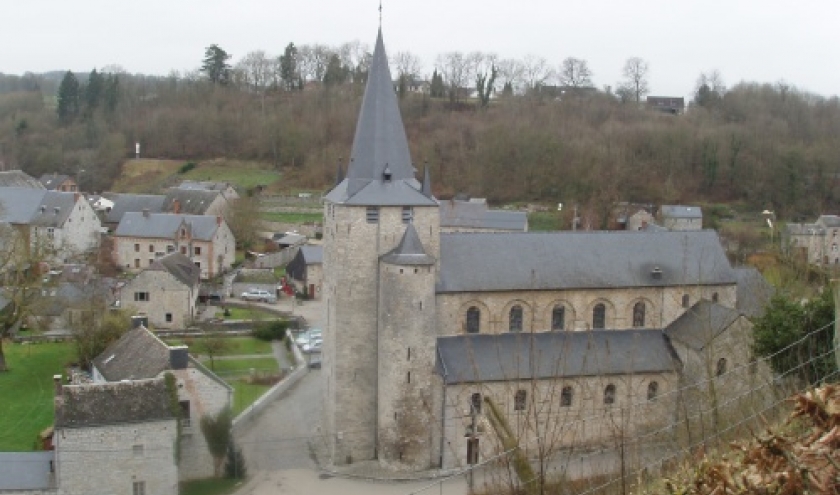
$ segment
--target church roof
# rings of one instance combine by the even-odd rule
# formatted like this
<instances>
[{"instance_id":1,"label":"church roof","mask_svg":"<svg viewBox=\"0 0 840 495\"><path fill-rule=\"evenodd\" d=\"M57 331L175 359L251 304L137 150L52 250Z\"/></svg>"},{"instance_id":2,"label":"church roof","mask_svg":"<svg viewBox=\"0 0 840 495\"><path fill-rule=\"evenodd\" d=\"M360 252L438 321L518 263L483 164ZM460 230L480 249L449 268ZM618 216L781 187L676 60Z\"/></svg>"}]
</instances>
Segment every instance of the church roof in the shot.
<instances>
[{"instance_id":1,"label":"church roof","mask_svg":"<svg viewBox=\"0 0 840 495\"><path fill-rule=\"evenodd\" d=\"M738 282L736 299L737 303L736 308L747 317L757 317L762 315L771 298L774 293L774 288L763 276L759 271L752 267L741 267L735 269Z\"/></svg>"},{"instance_id":2,"label":"church roof","mask_svg":"<svg viewBox=\"0 0 840 495\"><path fill-rule=\"evenodd\" d=\"M352 205L436 205L434 198L423 193L422 184L416 180L407 139L392 81L381 30L378 34L362 104L358 118L349 167L346 176L325 198L330 201Z\"/></svg>"},{"instance_id":3,"label":"church roof","mask_svg":"<svg viewBox=\"0 0 840 495\"><path fill-rule=\"evenodd\" d=\"M592 330L577 332L559 332L475 334L441 337L437 338L437 371L447 385L451 384L526 379L569 378L574 377L650 373L675 372L679 364L678 358L660 330Z\"/></svg>"},{"instance_id":4,"label":"church roof","mask_svg":"<svg viewBox=\"0 0 840 495\"><path fill-rule=\"evenodd\" d=\"M527 231L527 216L526 212L512 211L490 210L485 202L478 202L452 200L440 202L440 227L454 227L516 231L522 232Z\"/></svg>"},{"instance_id":5,"label":"church roof","mask_svg":"<svg viewBox=\"0 0 840 495\"><path fill-rule=\"evenodd\" d=\"M704 299L699 301L685 312L665 329L666 335L671 339L681 341L693 349L701 350L711 343L716 337L731 327L734 322L743 315L738 311Z\"/></svg>"},{"instance_id":6,"label":"church roof","mask_svg":"<svg viewBox=\"0 0 840 495\"><path fill-rule=\"evenodd\" d=\"M710 230L697 231L633 232L570 232L518 233L462 233L440 234L440 277L436 289L438 293L524 290L547 290L678 286L683 285L734 285L737 279L715 232Z\"/></svg>"},{"instance_id":7,"label":"church roof","mask_svg":"<svg viewBox=\"0 0 840 495\"><path fill-rule=\"evenodd\" d=\"M431 265L435 263L435 258L427 254L413 224L409 223L399 244L394 249L382 256L384 262L396 265Z\"/></svg>"}]
</instances>

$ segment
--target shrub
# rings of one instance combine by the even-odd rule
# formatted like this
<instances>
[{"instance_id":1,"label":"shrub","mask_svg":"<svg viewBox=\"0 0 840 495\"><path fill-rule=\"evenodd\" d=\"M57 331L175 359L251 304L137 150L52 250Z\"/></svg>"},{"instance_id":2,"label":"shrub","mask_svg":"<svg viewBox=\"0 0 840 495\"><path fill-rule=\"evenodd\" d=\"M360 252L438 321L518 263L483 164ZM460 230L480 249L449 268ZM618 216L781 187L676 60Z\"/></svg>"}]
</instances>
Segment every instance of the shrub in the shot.
<instances>
[{"instance_id":1,"label":"shrub","mask_svg":"<svg viewBox=\"0 0 840 495\"><path fill-rule=\"evenodd\" d=\"M196 163L192 162L187 162L179 168L178 173L181 174L185 174L190 171L196 168Z\"/></svg>"},{"instance_id":2,"label":"shrub","mask_svg":"<svg viewBox=\"0 0 840 495\"><path fill-rule=\"evenodd\" d=\"M276 321L264 322L256 325L252 333L254 337L264 341L283 340L286 334L289 324L286 320L278 320Z\"/></svg>"}]
</instances>

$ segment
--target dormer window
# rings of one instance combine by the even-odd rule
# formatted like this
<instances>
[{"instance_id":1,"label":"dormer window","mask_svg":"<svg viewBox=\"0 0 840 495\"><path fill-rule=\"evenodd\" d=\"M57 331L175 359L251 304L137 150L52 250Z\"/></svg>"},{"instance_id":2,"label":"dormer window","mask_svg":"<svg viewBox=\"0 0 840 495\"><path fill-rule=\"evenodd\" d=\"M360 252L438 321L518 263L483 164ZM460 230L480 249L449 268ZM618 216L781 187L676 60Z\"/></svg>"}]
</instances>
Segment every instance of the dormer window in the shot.
<instances>
[{"instance_id":1,"label":"dormer window","mask_svg":"<svg viewBox=\"0 0 840 495\"><path fill-rule=\"evenodd\" d=\"M386 166L383 172L383 180L386 181L390 181L392 177L392 173L390 167L386 163Z\"/></svg>"}]
</instances>

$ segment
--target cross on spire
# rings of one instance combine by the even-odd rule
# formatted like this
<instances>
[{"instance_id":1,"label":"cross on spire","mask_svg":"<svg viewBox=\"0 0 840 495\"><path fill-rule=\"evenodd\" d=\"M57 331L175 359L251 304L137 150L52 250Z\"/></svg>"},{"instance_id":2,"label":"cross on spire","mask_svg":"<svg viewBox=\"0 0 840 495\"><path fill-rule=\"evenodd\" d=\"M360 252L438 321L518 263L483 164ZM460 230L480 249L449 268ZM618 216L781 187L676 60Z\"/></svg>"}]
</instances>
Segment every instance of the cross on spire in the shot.
<instances>
[{"instance_id":1,"label":"cross on spire","mask_svg":"<svg viewBox=\"0 0 840 495\"><path fill-rule=\"evenodd\" d=\"M382 24L382 1L380 0L379 5L379 26L381 30Z\"/></svg>"}]
</instances>

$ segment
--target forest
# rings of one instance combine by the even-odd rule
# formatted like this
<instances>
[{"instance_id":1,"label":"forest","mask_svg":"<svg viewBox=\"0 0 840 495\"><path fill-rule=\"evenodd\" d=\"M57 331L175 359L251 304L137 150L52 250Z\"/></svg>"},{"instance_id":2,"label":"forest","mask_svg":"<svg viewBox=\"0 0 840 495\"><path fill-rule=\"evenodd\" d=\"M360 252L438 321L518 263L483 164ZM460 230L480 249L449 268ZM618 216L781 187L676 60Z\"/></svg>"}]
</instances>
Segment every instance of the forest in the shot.
<instances>
[{"instance_id":1,"label":"forest","mask_svg":"<svg viewBox=\"0 0 840 495\"><path fill-rule=\"evenodd\" d=\"M431 92L409 91L411 62L395 65L397 91L416 169L430 167L435 194L442 199L461 193L488 198L493 203L536 202L578 204L584 211L605 212L617 202L727 204L751 210L772 209L781 220L838 212L840 168L840 100L807 93L787 83L739 83L727 89L702 77L684 114L670 115L648 108L639 95L627 97L626 88L571 92L561 98L548 91L550 80L524 76L513 92L498 61L484 59L484 72L477 70L458 79L444 66L432 76ZM36 177L48 172L78 174L83 191L106 191L119 174L122 162L134 156L134 143L141 143L143 157L199 161L222 157L260 162L282 172L286 187L325 190L334 183L337 163L347 163L366 76L365 55L350 63L333 54L306 72L293 44L270 66L251 54L232 67L227 54L215 44L208 48L201 71L160 77L127 74L116 66L85 74L0 75L0 162L5 169L19 168ZM469 98L462 87L479 87L479 98Z\"/></svg>"}]
</instances>

